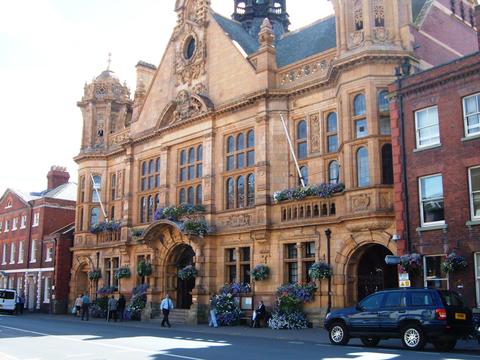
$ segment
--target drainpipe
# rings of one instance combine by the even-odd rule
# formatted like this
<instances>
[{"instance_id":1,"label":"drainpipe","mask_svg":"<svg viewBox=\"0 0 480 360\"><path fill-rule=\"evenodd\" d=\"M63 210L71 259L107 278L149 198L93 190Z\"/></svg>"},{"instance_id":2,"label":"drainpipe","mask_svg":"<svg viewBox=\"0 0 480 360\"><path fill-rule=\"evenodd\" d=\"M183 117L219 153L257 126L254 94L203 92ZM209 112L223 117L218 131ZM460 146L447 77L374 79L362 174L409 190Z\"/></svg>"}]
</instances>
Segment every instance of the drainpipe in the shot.
<instances>
[{"instance_id":1,"label":"drainpipe","mask_svg":"<svg viewBox=\"0 0 480 360\"><path fill-rule=\"evenodd\" d=\"M332 231L328 228L325 230L325 234L327 239L327 263L330 268L331 264L331 235ZM327 314L330 313L332 305L332 280L330 276L328 279L328 299L327 310Z\"/></svg>"},{"instance_id":2,"label":"drainpipe","mask_svg":"<svg viewBox=\"0 0 480 360\"><path fill-rule=\"evenodd\" d=\"M404 205L404 213L403 215L406 229L404 234L406 242L407 248L407 252L411 254L412 247L410 235L410 227L409 204L409 196L407 178L407 172L405 140L405 128L404 124L405 118L404 114L403 95L401 94L402 86L402 82L401 75L399 71L397 71L397 100L399 107L399 129L401 141L400 142L400 150L402 162L402 185L403 191L402 198Z\"/></svg>"}]
</instances>

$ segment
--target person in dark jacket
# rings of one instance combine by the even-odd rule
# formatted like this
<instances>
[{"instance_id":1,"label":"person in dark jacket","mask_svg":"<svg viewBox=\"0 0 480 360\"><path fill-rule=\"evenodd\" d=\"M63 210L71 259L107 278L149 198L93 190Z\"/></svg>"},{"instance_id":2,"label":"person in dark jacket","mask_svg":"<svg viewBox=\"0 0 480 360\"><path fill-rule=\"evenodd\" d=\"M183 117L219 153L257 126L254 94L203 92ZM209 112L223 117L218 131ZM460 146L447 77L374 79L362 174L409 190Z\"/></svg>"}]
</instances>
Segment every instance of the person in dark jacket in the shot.
<instances>
[{"instance_id":1,"label":"person in dark jacket","mask_svg":"<svg viewBox=\"0 0 480 360\"><path fill-rule=\"evenodd\" d=\"M117 311L119 320L122 321L124 320L124 315L126 304L126 300L123 294L120 294L120 296L117 302Z\"/></svg>"},{"instance_id":2,"label":"person in dark jacket","mask_svg":"<svg viewBox=\"0 0 480 360\"><path fill-rule=\"evenodd\" d=\"M266 309L263 301L260 301L258 305L257 309L255 309L255 317L252 326L254 328L258 326L260 326L260 322L261 320L265 321L266 317Z\"/></svg>"}]
</instances>

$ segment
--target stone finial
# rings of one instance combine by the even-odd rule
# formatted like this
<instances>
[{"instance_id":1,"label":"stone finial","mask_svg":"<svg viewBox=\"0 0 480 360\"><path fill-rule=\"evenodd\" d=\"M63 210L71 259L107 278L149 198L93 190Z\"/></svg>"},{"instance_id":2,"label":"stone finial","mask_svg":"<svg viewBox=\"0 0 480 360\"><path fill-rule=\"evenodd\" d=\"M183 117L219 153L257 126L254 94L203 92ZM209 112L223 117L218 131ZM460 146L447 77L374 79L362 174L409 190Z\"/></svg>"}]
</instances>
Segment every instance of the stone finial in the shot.
<instances>
[{"instance_id":1,"label":"stone finial","mask_svg":"<svg viewBox=\"0 0 480 360\"><path fill-rule=\"evenodd\" d=\"M272 47L275 40L275 36L273 30L272 24L268 18L265 18L261 26L259 34L259 42L261 47L267 46Z\"/></svg>"}]
</instances>

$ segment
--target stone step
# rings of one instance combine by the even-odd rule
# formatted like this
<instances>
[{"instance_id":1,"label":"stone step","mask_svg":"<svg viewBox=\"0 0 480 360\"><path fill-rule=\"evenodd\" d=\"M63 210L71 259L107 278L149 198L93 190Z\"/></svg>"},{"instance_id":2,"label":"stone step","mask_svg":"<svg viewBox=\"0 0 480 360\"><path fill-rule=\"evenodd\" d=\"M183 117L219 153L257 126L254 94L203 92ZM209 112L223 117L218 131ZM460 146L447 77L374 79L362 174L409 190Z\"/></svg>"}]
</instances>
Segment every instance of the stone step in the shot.
<instances>
[{"instance_id":1,"label":"stone step","mask_svg":"<svg viewBox=\"0 0 480 360\"><path fill-rule=\"evenodd\" d=\"M189 310L185 309L175 309L170 312L169 317L169 321L173 324L186 324ZM162 313L159 313L156 317L151 320L151 321L156 322L161 322L163 318L163 317Z\"/></svg>"}]
</instances>

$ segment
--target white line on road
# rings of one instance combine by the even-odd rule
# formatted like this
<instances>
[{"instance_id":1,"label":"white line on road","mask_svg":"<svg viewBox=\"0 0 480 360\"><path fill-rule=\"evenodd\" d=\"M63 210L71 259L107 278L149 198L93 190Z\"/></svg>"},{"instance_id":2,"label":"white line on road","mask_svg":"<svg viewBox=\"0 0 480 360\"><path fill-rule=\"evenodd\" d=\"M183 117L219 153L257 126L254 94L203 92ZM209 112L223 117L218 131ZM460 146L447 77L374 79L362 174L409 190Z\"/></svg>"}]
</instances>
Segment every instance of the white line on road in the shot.
<instances>
[{"instance_id":1,"label":"white line on road","mask_svg":"<svg viewBox=\"0 0 480 360\"><path fill-rule=\"evenodd\" d=\"M205 359L197 358L179 355L162 353L157 351L150 351L137 348L100 343L92 343L90 344L97 345L112 348L118 348L116 349L126 350L134 352L140 352L152 355L157 355L171 357L180 358L190 360L207 360ZM84 340L70 338L70 337L66 336L44 333L28 330L12 327L0 325L0 327L12 330L33 334L43 336L49 336L71 341L76 342L84 343ZM18 358L11 358L16 360Z\"/></svg>"},{"instance_id":2,"label":"white line on road","mask_svg":"<svg viewBox=\"0 0 480 360\"><path fill-rule=\"evenodd\" d=\"M65 357L69 358L82 357L91 356L95 354L89 353L82 353L84 354L78 354L68 355Z\"/></svg>"},{"instance_id":3,"label":"white line on road","mask_svg":"<svg viewBox=\"0 0 480 360\"><path fill-rule=\"evenodd\" d=\"M2 352L0 352L0 355L2 359L9 360L20 360L19 358L12 356Z\"/></svg>"},{"instance_id":4,"label":"white line on road","mask_svg":"<svg viewBox=\"0 0 480 360\"><path fill-rule=\"evenodd\" d=\"M304 344L304 342L296 341L290 341L287 343L292 344Z\"/></svg>"}]
</instances>

